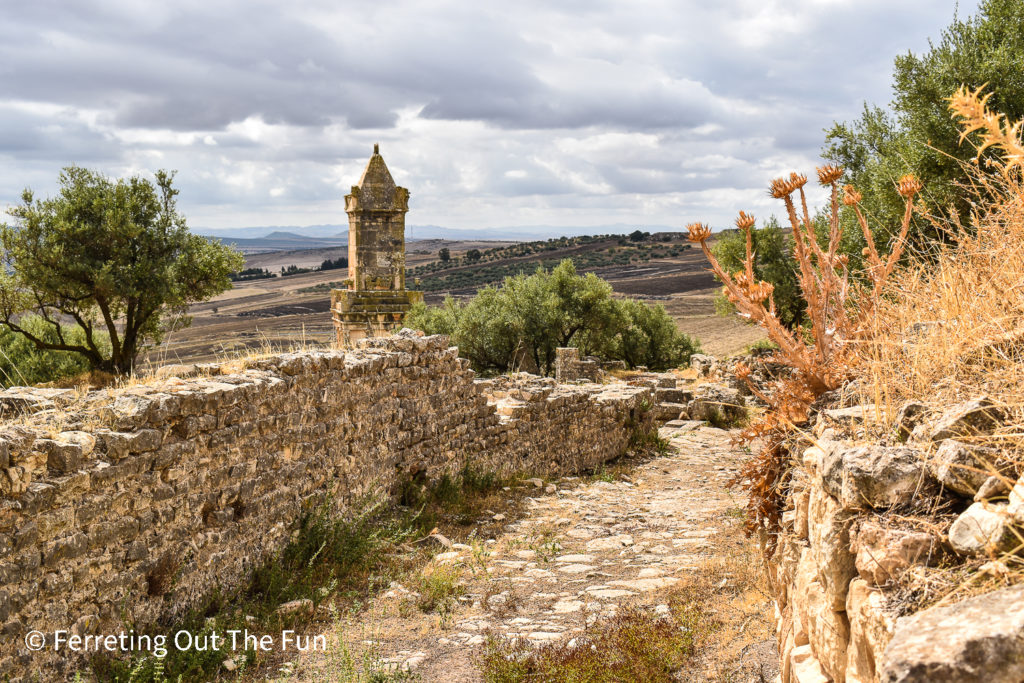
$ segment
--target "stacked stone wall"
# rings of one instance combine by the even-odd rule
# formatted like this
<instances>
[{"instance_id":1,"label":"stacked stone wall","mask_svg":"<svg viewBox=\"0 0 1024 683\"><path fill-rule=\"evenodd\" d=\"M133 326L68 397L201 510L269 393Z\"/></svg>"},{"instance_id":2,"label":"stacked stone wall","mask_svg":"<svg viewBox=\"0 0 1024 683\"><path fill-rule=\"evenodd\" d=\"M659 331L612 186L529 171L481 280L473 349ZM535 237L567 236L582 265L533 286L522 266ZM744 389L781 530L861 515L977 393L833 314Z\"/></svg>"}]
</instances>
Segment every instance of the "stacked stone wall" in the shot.
<instances>
[{"instance_id":1,"label":"stacked stone wall","mask_svg":"<svg viewBox=\"0 0 1024 683\"><path fill-rule=\"evenodd\" d=\"M110 633L181 613L214 587L236 584L271 553L285 546L300 517L325 499L342 509L364 496L392 496L406 476L434 478L470 463L482 470L558 474L583 470L623 453L633 428L643 427L652 392L646 387L584 385L568 387L531 377L479 382L444 337L398 336L364 341L360 350L298 353L209 368L202 376L156 380L135 386L77 397L73 392L22 391L0 396L0 405L42 411L8 419L0 428L0 675L15 676L38 670L57 671L63 663L48 647L36 654L24 649L25 633L66 629L82 633Z\"/></svg>"},{"instance_id":2,"label":"stacked stone wall","mask_svg":"<svg viewBox=\"0 0 1024 683\"><path fill-rule=\"evenodd\" d=\"M1002 408L980 397L935 412L919 404L906 404L884 438L864 438L863 425L879 414L872 404L827 408L818 413L811 442L804 445L794 463L781 528L768 569L776 597L781 683L931 683L941 681L984 681L988 683L1018 683L1024 679L1024 588L1008 567L1017 564L1024 518L1024 479L999 451L983 443L1007 418ZM961 591L954 591L946 576L959 565Z\"/></svg>"}]
</instances>

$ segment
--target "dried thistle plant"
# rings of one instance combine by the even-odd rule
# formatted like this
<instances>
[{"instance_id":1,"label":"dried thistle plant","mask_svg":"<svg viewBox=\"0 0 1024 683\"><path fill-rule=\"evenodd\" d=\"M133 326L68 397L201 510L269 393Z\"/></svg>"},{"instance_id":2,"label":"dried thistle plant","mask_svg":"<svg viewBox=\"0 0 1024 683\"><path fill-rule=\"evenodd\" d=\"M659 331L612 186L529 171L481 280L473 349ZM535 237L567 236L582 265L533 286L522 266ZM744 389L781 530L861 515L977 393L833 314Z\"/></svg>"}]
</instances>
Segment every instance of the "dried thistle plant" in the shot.
<instances>
[{"instance_id":1,"label":"dried thistle plant","mask_svg":"<svg viewBox=\"0 0 1024 683\"><path fill-rule=\"evenodd\" d=\"M735 225L745 234L746 250L741 272L727 273L714 256L708 244L712 232L706 224L695 223L688 226L690 240L700 245L713 271L723 283L727 298L742 316L762 326L779 349L775 359L794 369L793 377L777 380L768 392L751 384L749 368L740 364L736 374L770 407L765 416L745 430L742 439L762 443L761 454L746 463L737 480L748 491L751 528L777 529L789 459L785 443L794 426L806 421L808 409L815 398L843 384L849 378L850 342L862 340L873 329L865 323L872 317L886 283L903 252L916 197L923 186L910 174L901 178L896 189L906 202L901 227L884 261L875 248L873 234L860 208L861 196L851 185L842 189L842 203L854 211L867 243L865 254L868 264L865 276L872 286L867 290L850 278L847 256L839 252L843 234L839 216L841 168L830 164L816 169L820 185L831 188L827 244L821 245L809 211L804 187L808 177L796 173L772 181L769 194L783 201L792 230L793 252L801 294L805 301L810 325L809 344L801 330L791 331L785 327L778 316L771 283L755 279L752 231L755 224L754 217L741 211ZM793 197L799 194L799 207Z\"/></svg>"},{"instance_id":2,"label":"dried thistle plant","mask_svg":"<svg viewBox=\"0 0 1024 683\"><path fill-rule=\"evenodd\" d=\"M846 255L838 253L842 235L839 213L839 184L843 169L829 165L817 169L819 183L831 189L828 242L824 248L820 245L809 212L804 188L808 177L795 173L771 182L770 194L784 202L793 235L793 256L798 267L798 282L807 305L812 343L808 345L799 334L786 328L778 317L771 283L755 279L752 240L754 217L741 211L735 225L746 235L744 270L731 275L722 268L707 244L712 232L706 224L695 223L688 226L690 240L700 245L714 272L724 284L727 297L742 316L761 325L780 349L780 360L794 368L810 393L816 396L839 386L847 377L845 365L838 361L842 355L844 343L862 336L864 330L861 323L872 311L882 289L903 252L912 215L914 197L921 189L921 183L911 175L901 177L897 189L905 201L905 211L900 230L884 262L876 250L872 233L859 207L861 196L849 185L843 189L843 203L854 211L868 244L865 253L869 266L866 274L872 285L871 293L865 298L851 282ZM799 193L799 215L793 193Z\"/></svg>"}]
</instances>

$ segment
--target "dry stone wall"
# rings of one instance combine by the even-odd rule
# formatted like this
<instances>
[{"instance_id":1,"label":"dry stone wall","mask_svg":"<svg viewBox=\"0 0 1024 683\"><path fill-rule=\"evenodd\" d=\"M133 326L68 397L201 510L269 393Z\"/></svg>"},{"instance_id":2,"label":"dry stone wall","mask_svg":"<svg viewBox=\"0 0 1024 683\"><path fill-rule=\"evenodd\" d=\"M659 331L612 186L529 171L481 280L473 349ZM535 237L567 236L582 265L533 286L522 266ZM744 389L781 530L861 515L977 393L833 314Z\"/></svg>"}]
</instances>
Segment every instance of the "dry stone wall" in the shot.
<instances>
[{"instance_id":1,"label":"dry stone wall","mask_svg":"<svg viewBox=\"0 0 1024 683\"><path fill-rule=\"evenodd\" d=\"M956 602L948 599L916 611L907 586L921 586L928 567L951 567L971 556L991 559L976 570L1009 577L1002 553L1019 551L1024 519L1014 511L1014 491L993 486L991 480L1013 476L995 449L976 443L981 435L996 428L1003 413L984 397L951 407L929 420L920 411L904 409L892 433L900 438L883 443L853 438L858 426L876 413L872 405L822 409L813 430L813 443L806 444L793 467L785 511L769 570L776 597L781 683L922 683L955 682L1017 683L1024 679L1024 587L1016 584ZM1024 478L1016 485L1024 492Z\"/></svg>"},{"instance_id":2,"label":"dry stone wall","mask_svg":"<svg viewBox=\"0 0 1024 683\"><path fill-rule=\"evenodd\" d=\"M164 378L141 385L82 396L60 391L15 391L0 395L0 406L9 412L39 410L30 416L10 417L0 427L0 677L39 671L57 672L67 664L50 652L29 653L22 644L25 633L70 628L79 633L111 633L182 612L215 586L236 583L272 552L282 547L304 512L326 498L340 509L363 496L392 496L405 476L434 477L461 469L467 461L484 470L558 475L590 467L624 453L632 429L644 427L652 389L619 385L562 385L530 376L479 382L444 337L418 337L404 333L394 337L364 340L359 350L296 353L249 361L242 366L207 366L198 376Z\"/></svg>"}]
</instances>

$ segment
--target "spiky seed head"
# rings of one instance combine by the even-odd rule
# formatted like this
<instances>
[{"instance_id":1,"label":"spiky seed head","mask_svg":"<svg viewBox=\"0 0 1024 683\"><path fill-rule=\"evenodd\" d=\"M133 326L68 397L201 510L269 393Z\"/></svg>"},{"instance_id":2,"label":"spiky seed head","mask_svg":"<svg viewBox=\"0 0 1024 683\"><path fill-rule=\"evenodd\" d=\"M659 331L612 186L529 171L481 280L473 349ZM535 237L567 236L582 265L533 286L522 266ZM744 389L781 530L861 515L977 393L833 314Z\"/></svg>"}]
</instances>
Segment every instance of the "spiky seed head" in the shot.
<instances>
[{"instance_id":1,"label":"spiky seed head","mask_svg":"<svg viewBox=\"0 0 1024 683\"><path fill-rule=\"evenodd\" d=\"M707 224L696 222L690 224L687 226L688 234L688 240L692 242L699 243L706 241L711 236L711 229Z\"/></svg>"},{"instance_id":2,"label":"spiky seed head","mask_svg":"<svg viewBox=\"0 0 1024 683\"><path fill-rule=\"evenodd\" d=\"M742 211L740 211L739 215L735 222L736 226L745 232L749 231L755 224L755 217Z\"/></svg>"},{"instance_id":3,"label":"spiky seed head","mask_svg":"<svg viewBox=\"0 0 1024 683\"><path fill-rule=\"evenodd\" d=\"M799 189L803 187L807 182L807 176L793 172L790 176L789 184L793 187L793 190Z\"/></svg>"},{"instance_id":4,"label":"spiky seed head","mask_svg":"<svg viewBox=\"0 0 1024 683\"><path fill-rule=\"evenodd\" d=\"M842 177L844 170L842 167L835 165L829 164L817 168L817 172L819 183L823 186L828 186L836 182Z\"/></svg>"},{"instance_id":5,"label":"spiky seed head","mask_svg":"<svg viewBox=\"0 0 1024 683\"><path fill-rule=\"evenodd\" d=\"M910 199L919 192L920 192L923 187L922 183L912 174L907 174L900 178L897 189L899 194L905 199Z\"/></svg>"},{"instance_id":6,"label":"spiky seed head","mask_svg":"<svg viewBox=\"0 0 1024 683\"><path fill-rule=\"evenodd\" d=\"M770 192L771 196L777 199L781 199L789 195L794 189L785 179L780 177L771 181Z\"/></svg>"},{"instance_id":7,"label":"spiky seed head","mask_svg":"<svg viewBox=\"0 0 1024 683\"><path fill-rule=\"evenodd\" d=\"M862 200L862 194L856 190L853 185L848 184L843 187L844 196L843 197L843 203L847 206L853 206L859 204Z\"/></svg>"},{"instance_id":8,"label":"spiky seed head","mask_svg":"<svg viewBox=\"0 0 1024 683\"><path fill-rule=\"evenodd\" d=\"M751 368L745 363L741 361L737 363L734 367L733 371L737 378L743 380L750 376L751 372Z\"/></svg>"}]
</instances>

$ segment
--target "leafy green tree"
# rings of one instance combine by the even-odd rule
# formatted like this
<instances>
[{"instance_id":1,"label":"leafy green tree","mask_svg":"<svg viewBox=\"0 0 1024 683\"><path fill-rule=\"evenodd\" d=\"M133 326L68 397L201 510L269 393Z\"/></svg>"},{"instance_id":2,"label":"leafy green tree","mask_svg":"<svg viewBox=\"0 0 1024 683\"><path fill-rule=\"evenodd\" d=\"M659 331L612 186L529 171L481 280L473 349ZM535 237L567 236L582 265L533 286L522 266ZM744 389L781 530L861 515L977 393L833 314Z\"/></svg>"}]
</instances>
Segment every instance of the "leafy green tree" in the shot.
<instances>
[{"instance_id":1,"label":"leafy green tree","mask_svg":"<svg viewBox=\"0 0 1024 683\"><path fill-rule=\"evenodd\" d=\"M231 287L229 274L240 270L245 261L237 251L189 232L184 217L177 212L172 173L156 172L156 185L141 177L113 180L92 171L72 165L60 174L60 195L37 201L30 190L23 191L22 204L9 210L15 224L0 224L0 246L7 269L0 276L0 325L30 340L38 349L79 353L93 368L117 374L131 373L140 350L149 342L158 342L170 326L182 326L191 322L185 314L189 305L209 298ZM55 338L43 335L22 323L25 313L34 313L50 327ZM82 336L66 334L65 321L73 321Z\"/></svg>"},{"instance_id":2,"label":"leafy green tree","mask_svg":"<svg viewBox=\"0 0 1024 683\"><path fill-rule=\"evenodd\" d=\"M75 352L40 349L24 335L3 328L0 332L0 384L6 387L17 385L32 385L54 381L82 374L90 370L90 364L84 356ZM52 343L58 343L59 339L54 327L38 316L26 315L19 320L19 324L34 335ZM85 341L82 329L72 326L66 326L63 331L64 336L79 343ZM109 344L104 335L100 334L98 340L100 346L105 349Z\"/></svg>"},{"instance_id":3,"label":"leafy green tree","mask_svg":"<svg viewBox=\"0 0 1024 683\"><path fill-rule=\"evenodd\" d=\"M625 361L629 367L645 366L654 371L667 370L688 362L690 356L700 350L700 344L687 335L680 333L675 322L660 304L652 306L633 299L626 299L615 302L625 323L615 336L610 356Z\"/></svg>"},{"instance_id":4,"label":"leafy green tree","mask_svg":"<svg viewBox=\"0 0 1024 683\"><path fill-rule=\"evenodd\" d=\"M478 249L472 249L467 251L465 257L467 261L472 263L480 260L482 255Z\"/></svg>"},{"instance_id":5,"label":"leafy green tree","mask_svg":"<svg viewBox=\"0 0 1024 683\"><path fill-rule=\"evenodd\" d=\"M984 86L992 95L988 105L1013 120L1024 118L1024 86L1021 57L1024 52L1024 0L982 0L976 15L965 20L955 19L925 53L900 55L895 61L893 80L894 97L888 109L867 105L859 119L851 123L836 123L829 132L824 156L848 169L847 179L864 195L862 208L872 220L878 249L885 248L901 219L903 202L893 189L900 175L913 172L924 184L923 199L934 210L942 212L952 209L965 219L971 208L971 190L962 184L963 166L977 155L972 144L960 144L960 131L948 112L948 99L962 84L972 88ZM851 236L847 254L855 255L863 245L863 239L851 216L844 215L845 232ZM912 235L917 243L939 237L927 222L917 218Z\"/></svg>"},{"instance_id":6,"label":"leafy green tree","mask_svg":"<svg viewBox=\"0 0 1024 683\"><path fill-rule=\"evenodd\" d=\"M443 248L439 250L438 255L439 258L442 263L447 263L451 260L450 250L447 248Z\"/></svg>"},{"instance_id":7,"label":"leafy green tree","mask_svg":"<svg viewBox=\"0 0 1024 683\"><path fill-rule=\"evenodd\" d=\"M441 307L414 306L406 318L406 325L433 334L446 334L479 373L499 373L511 370L522 352L529 353L539 369L547 375L553 371L556 347L577 346L586 353L663 370L686 361L697 346L693 340L679 333L673 320L660 307L652 308L635 301L613 299L611 285L592 274L578 275L571 260L565 259L550 271L540 268L532 275L521 274L506 278L501 288L485 287L467 304L459 304L449 297Z\"/></svg>"},{"instance_id":8,"label":"leafy green tree","mask_svg":"<svg viewBox=\"0 0 1024 683\"><path fill-rule=\"evenodd\" d=\"M633 232L629 234L629 240L635 242L642 242L650 234L638 229Z\"/></svg>"},{"instance_id":9,"label":"leafy green tree","mask_svg":"<svg viewBox=\"0 0 1024 683\"><path fill-rule=\"evenodd\" d=\"M776 218L771 216L760 228L752 228L752 244L754 255L754 274L757 279L769 282L774 286L773 295L781 322L790 329L800 326L805 320L806 304L801 295L797 278L795 262L791 255L792 237L783 231ZM714 256L727 272L732 273L742 271L746 249L745 237L741 230L720 233L713 248ZM724 296L720 294L716 301L716 309L722 313L736 311Z\"/></svg>"}]
</instances>

